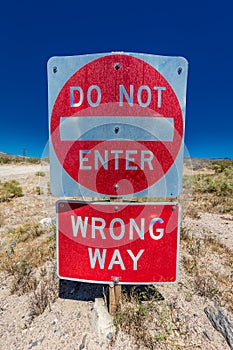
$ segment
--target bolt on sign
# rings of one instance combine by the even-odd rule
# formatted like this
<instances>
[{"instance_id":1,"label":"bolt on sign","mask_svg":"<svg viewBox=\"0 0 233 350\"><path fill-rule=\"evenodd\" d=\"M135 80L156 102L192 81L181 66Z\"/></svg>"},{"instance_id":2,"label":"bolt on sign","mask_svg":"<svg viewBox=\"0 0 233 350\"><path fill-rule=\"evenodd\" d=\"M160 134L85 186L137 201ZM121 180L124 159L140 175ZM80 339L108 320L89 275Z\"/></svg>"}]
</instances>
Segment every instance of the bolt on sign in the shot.
<instances>
[{"instance_id":1,"label":"bolt on sign","mask_svg":"<svg viewBox=\"0 0 233 350\"><path fill-rule=\"evenodd\" d=\"M58 276L61 278L79 281L101 283L140 284L163 283L173 283L177 282L178 268L179 234L180 220L180 208L178 203L134 203L61 201L57 201L57 260Z\"/></svg>"},{"instance_id":2,"label":"bolt on sign","mask_svg":"<svg viewBox=\"0 0 233 350\"><path fill-rule=\"evenodd\" d=\"M184 143L187 67L187 61L181 57L170 57L133 53L115 53L97 54L67 57L54 57L49 60L48 65L50 157L51 177L51 191L55 196L112 197L175 197L180 194L182 187L182 178Z\"/></svg>"}]
</instances>

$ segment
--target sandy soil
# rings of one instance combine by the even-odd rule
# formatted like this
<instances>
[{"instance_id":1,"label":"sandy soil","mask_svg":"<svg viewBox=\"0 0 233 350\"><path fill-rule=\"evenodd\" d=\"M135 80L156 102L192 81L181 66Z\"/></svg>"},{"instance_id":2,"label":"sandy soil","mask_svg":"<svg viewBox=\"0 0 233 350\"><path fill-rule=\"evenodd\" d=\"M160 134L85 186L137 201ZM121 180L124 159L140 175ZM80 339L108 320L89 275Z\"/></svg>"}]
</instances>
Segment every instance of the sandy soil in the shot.
<instances>
[{"instance_id":1,"label":"sandy soil","mask_svg":"<svg viewBox=\"0 0 233 350\"><path fill-rule=\"evenodd\" d=\"M39 164L31 165L22 164L18 165L17 164L13 164L11 165L2 165L0 166L1 176L1 181L4 181L4 179L9 179L13 177L14 178L20 179L22 175L26 175L28 176L34 174L38 171L39 171L44 167Z\"/></svg>"}]
</instances>

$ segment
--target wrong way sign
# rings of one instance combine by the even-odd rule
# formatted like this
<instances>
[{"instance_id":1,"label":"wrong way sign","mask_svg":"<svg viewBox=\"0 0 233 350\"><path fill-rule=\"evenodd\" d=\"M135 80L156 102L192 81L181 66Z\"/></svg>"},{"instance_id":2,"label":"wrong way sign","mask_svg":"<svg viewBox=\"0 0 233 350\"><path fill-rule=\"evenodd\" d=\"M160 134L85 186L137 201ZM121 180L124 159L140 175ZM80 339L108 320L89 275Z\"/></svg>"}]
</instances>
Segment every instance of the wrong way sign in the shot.
<instances>
[{"instance_id":1,"label":"wrong way sign","mask_svg":"<svg viewBox=\"0 0 233 350\"><path fill-rule=\"evenodd\" d=\"M187 61L180 57L168 57L131 53L109 53L105 54L65 57L52 57L48 63L49 93L49 122L50 144L51 190L54 195L61 196L108 196L175 197L182 191L182 177L185 119L185 103L187 72Z\"/></svg>"},{"instance_id":2,"label":"wrong way sign","mask_svg":"<svg viewBox=\"0 0 233 350\"><path fill-rule=\"evenodd\" d=\"M179 234L180 208L177 203L134 203L57 201L57 262L58 276L62 278L87 282L108 283L114 282L124 284L175 283L178 277Z\"/></svg>"}]
</instances>

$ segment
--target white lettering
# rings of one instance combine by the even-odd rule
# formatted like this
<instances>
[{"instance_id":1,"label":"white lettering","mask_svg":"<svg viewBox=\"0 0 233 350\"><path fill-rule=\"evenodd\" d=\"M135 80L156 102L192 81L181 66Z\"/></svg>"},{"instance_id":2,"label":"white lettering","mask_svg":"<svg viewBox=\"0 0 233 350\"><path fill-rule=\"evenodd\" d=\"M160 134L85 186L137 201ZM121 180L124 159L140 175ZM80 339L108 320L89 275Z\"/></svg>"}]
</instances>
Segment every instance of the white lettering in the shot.
<instances>
[{"instance_id":1,"label":"white lettering","mask_svg":"<svg viewBox=\"0 0 233 350\"><path fill-rule=\"evenodd\" d=\"M135 154L137 154L137 150L126 150L126 170L136 170L139 168L136 166L130 166L129 163L131 162L135 162L135 159L134 158L130 158L130 155Z\"/></svg>"},{"instance_id":2,"label":"white lettering","mask_svg":"<svg viewBox=\"0 0 233 350\"><path fill-rule=\"evenodd\" d=\"M95 248L96 249L88 248L90 263L91 268L93 269L97 268L97 264L99 264L100 269L102 270L105 268L105 264L107 252L107 249L103 249L102 254L100 250L101 249ZM112 270L114 266L115 265L119 265L121 269L122 270L126 270L126 268L123 262L121 254L119 250L115 249L108 267L108 270ZM138 270L138 262L144 251L142 248L135 256L131 250L127 250L127 252L131 258L133 262L133 270Z\"/></svg>"},{"instance_id":3,"label":"white lettering","mask_svg":"<svg viewBox=\"0 0 233 350\"><path fill-rule=\"evenodd\" d=\"M98 260L100 268L100 269L104 269L106 254L107 249L103 249L102 255L101 257L100 251L97 247L94 251L94 255L93 256L92 249L93 248L88 248L90 263L92 269L94 269L97 261Z\"/></svg>"},{"instance_id":4,"label":"white lettering","mask_svg":"<svg viewBox=\"0 0 233 350\"><path fill-rule=\"evenodd\" d=\"M141 227L140 229L133 218L130 218L130 229L129 236L130 240L131 240L135 239L133 237L133 229L135 229L137 233L140 238L141 239L143 240L144 239L145 229L145 219L143 218L141 218Z\"/></svg>"},{"instance_id":5,"label":"white lettering","mask_svg":"<svg viewBox=\"0 0 233 350\"><path fill-rule=\"evenodd\" d=\"M122 219L118 218L114 218L110 223L110 225L109 229L111 237L115 240L119 240L123 238L125 233L125 228L124 221ZM114 232L113 228L115 223L118 223L116 222L120 223L121 231L119 235L117 236Z\"/></svg>"},{"instance_id":6,"label":"white lettering","mask_svg":"<svg viewBox=\"0 0 233 350\"><path fill-rule=\"evenodd\" d=\"M153 230L154 224L158 222L158 223L162 224L165 222L160 218L155 218L151 220L149 227L149 231L151 238L155 240L159 240L163 237L164 233L164 229L162 228L158 228L157 227L156 232L160 234L159 235L155 235Z\"/></svg>"},{"instance_id":7,"label":"white lettering","mask_svg":"<svg viewBox=\"0 0 233 350\"><path fill-rule=\"evenodd\" d=\"M98 170L98 162L99 160L101 164L107 171L108 167L108 152L106 149L104 152L104 156L105 158L103 159L98 150L95 150L95 170Z\"/></svg>"},{"instance_id":8,"label":"white lettering","mask_svg":"<svg viewBox=\"0 0 233 350\"><path fill-rule=\"evenodd\" d=\"M151 91L149 87L145 85L142 85L138 90L137 96L139 105L142 107L146 107L150 105L151 101ZM146 90L147 92L147 101L143 103L141 97L141 95L143 90Z\"/></svg>"},{"instance_id":9,"label":"white lettering","mask_svg":"<svg viewBox=\"0 0 233 350\"><path fill-rule=\"evenodd\" d=\"M129 254L133 261L133 270L137 270L137 263L142 254L143 254L144 250L140 250L138 254L136 255L138 256L134 256L133 252L131 250L127 250L128 254Z\"/></svg>"},{"instance_id":10,"label":"white lettering","mask_svg":"<svg viewBox=\"0 0 233 350\"><path fill-rule=\"evenodd\" d=\"M148 150L110 150L112 151L104 150L102 151L94 150L94 157L87 158L91 155L92 150L79 150L79 170L90 170L94 169L97 170L102 166L108 171L108 161L114 159L115 170L119 170L120 166L119 159L125 161L121 163L121 170L136 170L140 167L143 170L145 170L146 164L149 170L153 170L153 166L152 162L154 158L154 154ZM133 165L130 163L136 163L139 165ZM120 157L119 155L123 155Z\"/></svg>"},{"instance_id":11,"label":"white lettering","mask_svg":"<svg viewBox=\"0 0 233 350\"><path fill-rule=\"evenodd\" d=\"M145 233L149 231L150 237L154 240L159 240L165 235L165 230L163 226L164 222L162 218L154 218L150 220L149 224L146 225L145 218L140 218L140 222L136 222L134 218L129 218L129 223L125 224L124 220L121 218L113 218L108 225L104 218L96 217L91 217L89 227L88 225L89 221L89 217L83 217L79 216L71 215L71 222L73 237L78 237L80 232L82 238L87 238L88 233L91 239L99 239L99 237L104 240L111 238L115 241L121 241L125 236L127 234L130 241L138 239L145 240Z\"/></svg>"},{"instance_id":12,"label":"white lettering","mask_svg":"<svg viewBox=\"0 0 233 350\"><path fill-rule=\"evenodd\" d=\"M123 106L123 96L125 96L125 98L130 106L133 106L133 98L134 86L132 85L130 85L130 96L127 92L124 86L125 85L121 85L119 86L120 90L120 98L119 105L122 106Z\"/></svg>"},{"instance_id":13,"label":"white lettering","mask_svg":"<svg viewBox=\"0 0 233 350\"><path fill-rule=\"evenodd\" d=\"M82 88L78 86L74 86L70 87L70 106L73 107L78 107L82 105L84 96ZM74 93L74 91L78 91L79 93L79 101L77 102L75 102Z\"/></svg>"},{"instance_id":14,"label":"white lettering","mask_svg":"<svg viewBox=\"0 0 233 350\"><path fill-rule=\"evenodd\" d=\"M81 234L83 238L86 238L86 234L88 221L88 217L85 217L84 222L83 224L82 217L78 215L75 223L75 219L74 215L71 215L72 228L73 232L73 236L76 237L77 237L79 228L79 226L81 230Z\"/></svg>"},{"instance_id":15,"label":"white lettering","mask_svg":"<svg viewBox=\"0 0 233 350\"><path fill-rule=\"evenodd\" d=\"M154 86L154 90L157 90L158 91L157 106L159 108L161 108L162 100L162 91L165 91L166 89L166 87Z\"/></svg>"},{"instance_id":16,"label":"white lettering","mask_svg":"<svg viewBox=\"0 0 233 350\"><path fill-rule=\"evenodd\" d=\"M137 94L137 103L142 107L147 107L151 104L152 96L152 92L149 86L145 85L141 85L138 89ZM97 85L91 85L87 91L87 101L90 107L96 107L100 105L102 96L100 87ZM129 106L133 106L134 102L134 85L131 84L129 87L129 93L126 89L123 84L119 84L119 106L123 106L125 99ZM81 106L84 100L84 94L83 89L79 86L70 86L70 106L76 108ZM153 90L157 91L156 102L157 107L161 109L162 101L162 91L166 91L166 87L160 86L153 86ZM96 100L93 100L93 91L95 91L97 95ZM145 91L147 95L147 99L141 97L143 96Z\"/></svg>"},{"instance_id":17,"label":"white lettering","mask_svg":"<svg viewBox=\"0 0 233 350\"><path fill-rule=\"evenodd\" d=\"M92 152L88 150L80 150L79 153L80 167L78 167L82 170L90 170L93 168L89 165L84 165L84 162L88 162L88 158L86 157L84 157L84 155L89 154Z\"/></svg>"},{"instance_id":18,"label":"white lettering","mask_svg":"<svg viewBox=\"0 0 233 350\"><path fill-rule=\"evenodd\" d=\"M123 153L123 150L113 150L112 149L111 154L114 154L115 156L115 170L119 170L119 159L118 155Z\"/></svg>"},{"instance_id":19,"label":"white lettering","mask_svg":"<svg viewBox=\"0 0 233 350\"><path fill-rule=\"evenodd\" d=\"M146 163L148 163L148 166L150 170L153 170L153 167L152 163L151 163L154 157L153 153L151 151L147 150L142 150L141 153L141 169L144 170L145 164ZM146 155L149 155L149 157L146 157Z\"/></svg>"},{"instance_id":20,"label":"white lettering","mask_svg":"<svg viewBox=\"0 0 233 350\"><path fill-rule=\"evenodd\" d=\"M99 86L95 85L91 85L88 89L87 95L87 99L90 106L92 107L96 107L100 104L101 100L101 91ZM98 91L97 92L97 98L96 102L94 102L92 101L91 92L94 90Z\"/></svg>"},{"instance_id":21,"label":"white lettering","mask_svg":"<svg viewBox=\"0 0 233 350\"><path fill-rule=\"evenodd\" d=\"M109 265L108 270L111 270L114 264L115 265L120 265L121 269L124 270L125 270L125 267L121 257L120 251L117 249L116 249L113 254L111 261Z\"/></svg>"},{"instance_id":22,"label":"white lettering","mask_svg":"<svg viewBox=\"0 0 233 350\"><path fill-rule=\"evenodd\" d=\"M106 223L104 219L102 218L98 218L92 217L92 238L96 238L96 231L99 231L100 236L101 234L102 239L106 239L106 237L104 233L104 229L106 225ZM100 223L100 225L98 225L96 224Z\"/></svg>"},{"instance_id":23,"label":"white lettering","mask_svg":"<svg viewBox=\"0 0 233 350\"><path fill-rule=\"evenodd\" d=\"M142 107L147 107L151 104L152 96L152 92L149 86L145 85L141 85L138 90L137 93L137 100L138 104ZM119 88L119 96L120 94L119 102L119 106L123 106L123 98L125 98L129 105L133 107L134 99L134 85L130 85L130 92L128 93L125 88L124 85L120 85ZM161 108L162 102L162 91L166 91L166 87L160 86L155 86L154 85L153 90L157 91L157 95L156 104L158 108ZM147 94L147 98L145 102L142 101L142 94L145 90Z\"/></svg>"}]
</instances>

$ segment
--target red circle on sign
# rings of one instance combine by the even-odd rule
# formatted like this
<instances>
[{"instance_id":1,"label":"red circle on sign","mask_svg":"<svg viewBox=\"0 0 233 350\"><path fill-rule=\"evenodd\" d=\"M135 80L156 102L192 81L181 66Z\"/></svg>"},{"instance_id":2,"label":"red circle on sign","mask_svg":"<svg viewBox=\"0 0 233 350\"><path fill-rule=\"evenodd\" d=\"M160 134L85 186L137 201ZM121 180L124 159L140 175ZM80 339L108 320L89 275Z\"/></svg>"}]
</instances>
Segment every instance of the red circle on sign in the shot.
<instances>
[{"instance_id":1,"label":"red circle on sign","mask_svg":"<svg viewBox=\"0 0 233 350\"><path fill-rule=\"evenodd\" d=\"M183 134L183 121L181 108L175 93L165 78L154 68L143 60L125 54L113 54L96 59L85 65L72 75L62 88L53 106L50 129L53 146L60 163L73 180L91 191L110 196L121 196L135 193L147 189L161 179L174 163L181 146ZM143 118L147 117L168 118L173 121L173 135L172 140L134 140L132 136L127 140L114 139L114 134L118 133L119 117ZM66 140L62 138L60 129L62 118L79 117L94 118L101 116L104 124L113 129L113 138L104 140L90 139ZM108 125L108 119L104 117L114 117L117 123ZM124 93L120 95L120 85Z\"/></svg>"}]
</instances>

